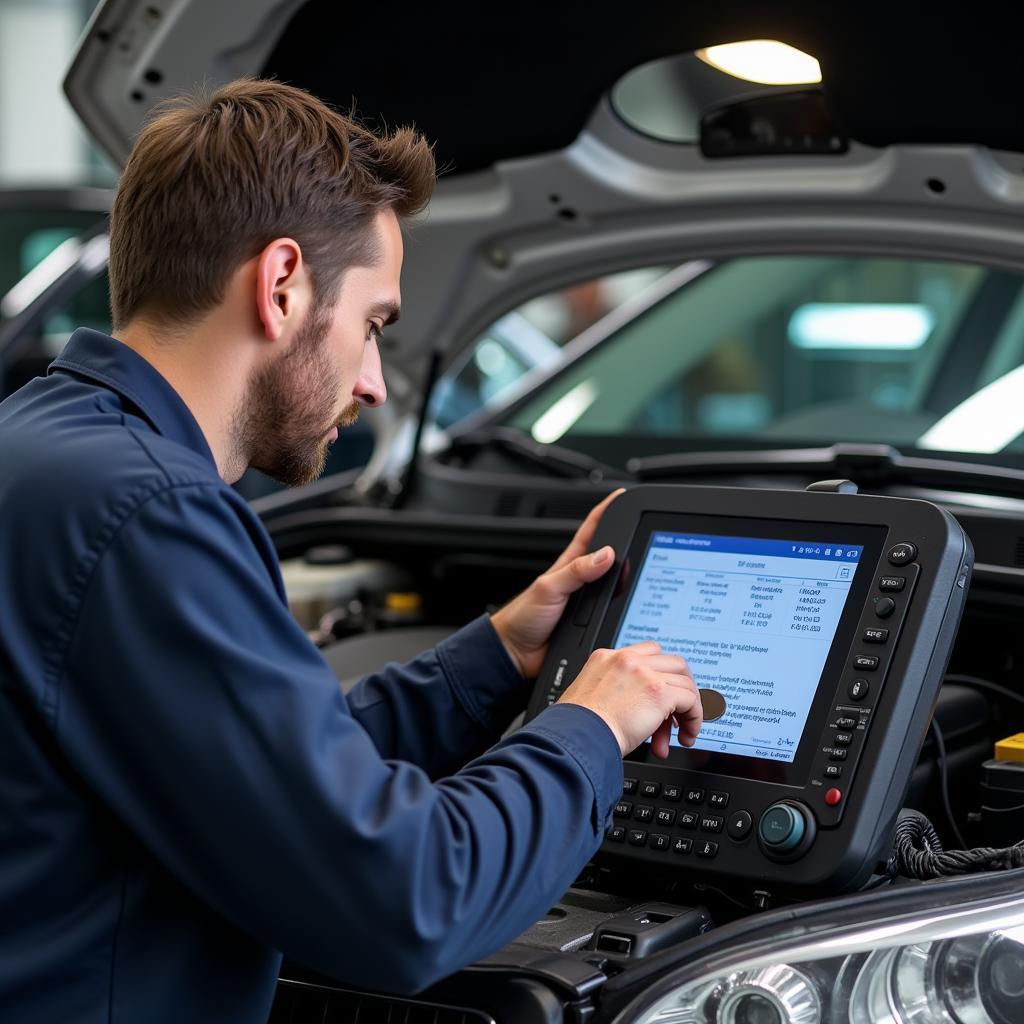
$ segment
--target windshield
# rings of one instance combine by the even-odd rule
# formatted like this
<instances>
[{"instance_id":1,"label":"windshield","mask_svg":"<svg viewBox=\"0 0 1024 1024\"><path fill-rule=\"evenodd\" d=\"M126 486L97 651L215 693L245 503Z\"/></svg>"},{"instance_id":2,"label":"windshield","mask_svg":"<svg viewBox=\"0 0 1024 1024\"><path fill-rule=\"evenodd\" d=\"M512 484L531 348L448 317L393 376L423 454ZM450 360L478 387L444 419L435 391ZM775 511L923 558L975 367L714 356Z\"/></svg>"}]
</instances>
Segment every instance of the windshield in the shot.
<instances>
[{"instance_id":1,"label":"windshield","mask_svg":"<svg viewBox=\"0 0 1024 1024\"><path fill-rule=\"evenodd\" d=\"M703 265L701 274L681 274L679 287L664 288L675 272L638 279L638 289L662 289L655 302L637 302L638 313L622 322L621 306L606 317L608 328L602 335L601 321L588 328L585 346L568 341L541 383L505 409L496 421L530 434L537 441L575 447L620 463L632 456L701 448L785 446L846 442L887 443L906 451L970 452L971 458L1020 465L1024 416L1024 276L967 263L858 256L782 255L743 258Z\"/></svg>"}]
</instances>

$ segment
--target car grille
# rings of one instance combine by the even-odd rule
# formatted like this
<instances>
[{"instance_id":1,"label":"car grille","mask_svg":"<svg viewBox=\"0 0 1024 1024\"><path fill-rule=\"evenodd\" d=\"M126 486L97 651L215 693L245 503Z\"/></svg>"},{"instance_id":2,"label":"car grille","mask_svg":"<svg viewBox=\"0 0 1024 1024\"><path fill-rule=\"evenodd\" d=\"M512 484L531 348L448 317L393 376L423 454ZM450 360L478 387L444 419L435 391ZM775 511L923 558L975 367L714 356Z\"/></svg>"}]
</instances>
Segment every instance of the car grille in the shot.
<instances>
[{"instance_id":1,"label":"car grille","mask_svg":"<svg viewBox=\"0 0 1024 1024\"><path fill-rule=\"evenodd\" d=\"M280 980L268 1024L496 1024L489 1014L478 1010L389 996L377 995Z\"/></svg>"}]
</instances>

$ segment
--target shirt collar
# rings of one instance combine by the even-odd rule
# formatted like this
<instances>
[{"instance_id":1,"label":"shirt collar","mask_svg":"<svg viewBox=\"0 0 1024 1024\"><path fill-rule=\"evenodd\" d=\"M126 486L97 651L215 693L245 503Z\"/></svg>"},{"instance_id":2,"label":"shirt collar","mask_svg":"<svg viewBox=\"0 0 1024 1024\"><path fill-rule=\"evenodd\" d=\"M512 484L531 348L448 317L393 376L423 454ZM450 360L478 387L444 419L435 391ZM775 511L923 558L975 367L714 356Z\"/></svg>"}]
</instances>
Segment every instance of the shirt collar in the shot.
<instances>
[{"instance_id":1,"label":"shirt collar","mask_svg":"<svg viewBox=\"0 0 1024 1024\"><path fill-rule=\"evenodd\" d=\"M48 368L47 374L64 369L102 384L132 402L158 433L185 446L207 459L216 467L212 452L196 420L185 403L164 377L148 362L125 344L100 332L81 327L73 333L62 353Z\"/></svg>"}]
</instances>

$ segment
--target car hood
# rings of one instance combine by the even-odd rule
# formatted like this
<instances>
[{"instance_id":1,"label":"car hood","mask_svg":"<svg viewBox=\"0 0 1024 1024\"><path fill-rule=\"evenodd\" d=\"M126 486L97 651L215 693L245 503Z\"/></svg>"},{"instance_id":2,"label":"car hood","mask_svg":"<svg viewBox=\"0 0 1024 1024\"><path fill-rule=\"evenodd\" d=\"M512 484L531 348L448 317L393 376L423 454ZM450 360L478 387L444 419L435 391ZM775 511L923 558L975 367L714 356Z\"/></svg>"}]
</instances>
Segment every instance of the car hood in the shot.
<instances>
[{"instance_id":1,"label":"car hood","mask_svg":"<svg viewBox=\"0 0 1024 1024\"><path fill-rule=\"evenodd\" d=\"M241 18L236 0L184 0L173 5L131 0L103 0L88 25L64 85L71 102L97 141L122 163L144 118L158 101L201 83L212 85L244 75L272 76L303 86L372 123L414 123L435 143L442 175L429 211L410 227L403 278L403 320L385 338L392 394L405 403L415 401L435 352L442 367L493 320L536 292L631 266L762 252L855 251L973 260L1024 270L1024 124L1015 116L1015 35L995 30L975 9L958 24L873 19L844 5L739 3L717 6L654 2L630 21L571 3L523 3L497 21L477 9L439 15L437 8L402 9L384 24L377 8L312 0L248 0ZM782 39L818 56L827 100L850 140L849 149L834 155L708 158L696 146L659 141L626 125L609 100L609 90L630 68L709 44L763 37Z\"/></svg>"}]
</instances>

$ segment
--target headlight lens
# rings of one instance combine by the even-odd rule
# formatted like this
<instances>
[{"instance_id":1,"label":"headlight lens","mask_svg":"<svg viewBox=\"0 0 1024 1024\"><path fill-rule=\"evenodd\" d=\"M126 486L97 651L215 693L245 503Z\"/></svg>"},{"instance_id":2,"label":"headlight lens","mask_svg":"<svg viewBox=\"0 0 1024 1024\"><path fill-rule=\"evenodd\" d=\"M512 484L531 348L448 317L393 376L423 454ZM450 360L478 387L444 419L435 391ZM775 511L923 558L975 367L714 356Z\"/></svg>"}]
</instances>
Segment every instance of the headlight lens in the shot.
<instances>
[{"instance_id":1,"label":"headlight lens","mask_svg":"<svg viewBox=\"0 0 1024 1024\"><path fill-rule=\"evenodd\" d=\"M682 982L644 1007L639 999L619 1020L642 1024L1024 1024L1024 897L972 909L952 907L835 931L812 945L803 940L747 955L736 963L701 972L691 981Z\"/></svg>"}]
</instances>

